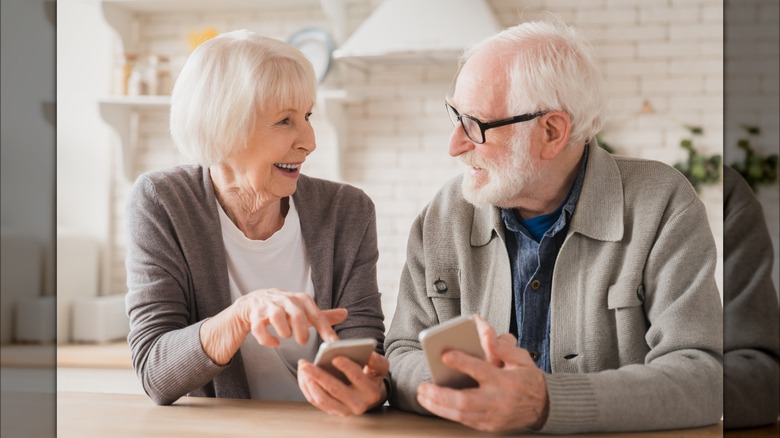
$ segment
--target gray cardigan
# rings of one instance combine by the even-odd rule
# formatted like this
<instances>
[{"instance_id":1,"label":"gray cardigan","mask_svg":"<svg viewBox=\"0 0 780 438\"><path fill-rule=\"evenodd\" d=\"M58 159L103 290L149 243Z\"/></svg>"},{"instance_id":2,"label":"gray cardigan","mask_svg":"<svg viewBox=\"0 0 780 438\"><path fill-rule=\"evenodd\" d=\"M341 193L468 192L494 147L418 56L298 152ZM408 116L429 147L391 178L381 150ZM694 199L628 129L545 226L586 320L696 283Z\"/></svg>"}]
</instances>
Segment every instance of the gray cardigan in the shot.
<instances>
[{"instance_id":1,"label":"gray cardigan","mask_svg":"<svg viewBox=\"0 0 780 438\"><path fill-rule=\"evenodd\" d=\"M724 165L724 389L724 427L729 428L750 427L774 423L778 419L780 400L780 316L776 291L772 281L773 254L771 238L766 223L761 205L744 179L734 170Z\"/></svg>"},{"instance_id":2,"label":"gray cardigan","mask_svg":"<svg viewBox=\"0 0 780 438\"><path fill-rule=\"evenodd\" d=\"M150 398L157 404L171 404L184 395L230 398L250 398L240 350L226 366L218 366L210 360L201 347L199 332L202 321L220 312L231 304L225 251L214 191L207 167L189 165L143 174L135 183L127 208L127 285L126 306L130 321L129 341L131 349L133 366ZM374 205L367 195L357 188L301 175L293 199L299 212L304 243L311 265L316 304L322 309L343 307L349 310L348 320L334 327L341 338L370 337L382 343L384 338L383 316L376 277L378 255Z\"/></svg>"},{"instance_id":3,"label":"gray cardigan","mask_svg":"<svg viewBox=\"0 0 780 438\"><path fill-rule=\"evenodd\" d=\"M679 172L662 163L614 156L596 147L590 149L582 191L554 269L551 294L550 350L552 373L545 375L549 397L549 417L541 432L562 433L633 431L700 426L718 422L722 411L722 309L714 275L717 254L704 207L689 183ZM393 385L390 404L401 408L426 413L415 399L418 383L431 379L418 339L419 331L459 315L476 313L486 318L499 334L509 332L512 303L511 270L498 208L475 208L462 198L460 176L447 184L418 216L411 229L396 311L385 344ZM445 281L448 289L442 293L434 285L437 280Z\"/></svg>"}]
</instances>

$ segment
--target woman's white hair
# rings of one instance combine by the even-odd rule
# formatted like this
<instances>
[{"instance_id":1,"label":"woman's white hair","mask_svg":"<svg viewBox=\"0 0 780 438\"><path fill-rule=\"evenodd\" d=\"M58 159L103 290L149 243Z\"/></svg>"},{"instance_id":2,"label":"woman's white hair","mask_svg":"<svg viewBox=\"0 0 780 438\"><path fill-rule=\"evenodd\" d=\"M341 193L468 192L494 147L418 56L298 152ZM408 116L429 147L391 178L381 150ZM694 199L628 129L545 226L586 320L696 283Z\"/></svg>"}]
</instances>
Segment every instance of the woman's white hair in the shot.
<instances>
[{"instance_id":1,"label":"woman's white hair","mask_svg":"<svg viewBox=\"0 0 780 438\"><path fill-rule=\"evenodd\" d=\"M603 93L601 75L594 60L589 43L577 30L562 23L530 21L509 28L465 50L460 60L461 67L477 51L488 48L495 51L499 57L504 58L510 87L507 94L507 106L508 116L545 110L562 110L568 113L572 122L569 144L577 144L593 140L603 126L606 107L606 102ZM522 127L515 125L519 133Z\"/></svg>"},{"instance_id":2,"label":"woman's white hair","mask_svg":"<svg viewBox=\"0 0 780 438\"><path fill-rule=\"evenodd\" d=\"M172 91L170 115L170 131L174 142L182 153L204 166L219 163L236 151L246 146L259 114L265 111L290 107L311 106L315 103L317 81L312 65L299 50L281 41L261 36L246 30L241 30L222 34L203 43L191 54L180 73Z\"/></svg>"}]
</instances>

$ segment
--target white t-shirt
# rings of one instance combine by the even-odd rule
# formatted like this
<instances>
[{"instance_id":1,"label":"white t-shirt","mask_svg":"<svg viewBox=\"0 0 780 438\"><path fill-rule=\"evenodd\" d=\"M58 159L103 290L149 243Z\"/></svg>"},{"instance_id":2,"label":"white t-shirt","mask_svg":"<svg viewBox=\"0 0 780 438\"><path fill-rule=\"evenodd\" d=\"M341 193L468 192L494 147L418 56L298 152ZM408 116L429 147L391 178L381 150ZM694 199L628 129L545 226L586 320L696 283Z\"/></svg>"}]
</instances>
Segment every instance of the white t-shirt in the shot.
<instances>
[{"instance_id":1,"label":"white t-shirt","mask_svg":"<svg viewBox=\"0 0 780 438\"><path fill-rule=\"evenodd\" d=\"M266 240L252 240L247 238L230 219L218 203L218 207L226 254L231 296L233 302L243 295L258 289L276 288L292 292L304 292L313 297L314 290L311 278L311 267L305 251L298 213L290 196L289 209L282 228ZM250 332L240 348L252 399L306 401L297 383L297 362L300 357L313 362L319 341L316 331L310 327L308 343L302 347L292 338L286 339L279 337L281 345L276 349L261 346ZM268 325L269 333L275 334L274 328Z\"/></svg>"}]
</instances>

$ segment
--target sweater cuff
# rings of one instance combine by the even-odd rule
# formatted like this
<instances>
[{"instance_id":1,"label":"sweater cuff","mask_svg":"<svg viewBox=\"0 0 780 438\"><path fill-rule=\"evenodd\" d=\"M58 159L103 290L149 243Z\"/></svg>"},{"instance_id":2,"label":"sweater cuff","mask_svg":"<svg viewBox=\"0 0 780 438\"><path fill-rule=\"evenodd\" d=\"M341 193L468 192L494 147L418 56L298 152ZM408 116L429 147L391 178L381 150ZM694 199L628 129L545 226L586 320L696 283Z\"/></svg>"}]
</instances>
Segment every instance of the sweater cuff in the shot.
<instances>
[{"instance_id":1,"label":"sweater cuff","mask_svg":"<svg viewBox=\"0 0 780 438\"><path fill-rule=\"evenodd\" d=\"M562 373L558 374L546 374L545 378L547 387L549 406L547 421L538 432L556 434L579 433L593 430L598 418L598 408L594 388L588 376L583 374L575 374Z\"/></svg>"},{"instance_id":2,"label":"sweater cuff","mask_svg":"<svg viewBox=\"0 0 780 438\"><path fill-rule=\"evenodd\" d=\"M200 327L205 320L177 331L175 338L170 340L174 342L158 343L157 357L164 358L166 363L175 364L176 372L150 373L150 383L163 394L168 393L173 400L177 399L181 394L176 394L178 388L189 388L186 392L199 388L207 384L216 375L230 365L230 362L223 366L214 363L204 351L200 339Z\"/></svg>"}]
</instances>

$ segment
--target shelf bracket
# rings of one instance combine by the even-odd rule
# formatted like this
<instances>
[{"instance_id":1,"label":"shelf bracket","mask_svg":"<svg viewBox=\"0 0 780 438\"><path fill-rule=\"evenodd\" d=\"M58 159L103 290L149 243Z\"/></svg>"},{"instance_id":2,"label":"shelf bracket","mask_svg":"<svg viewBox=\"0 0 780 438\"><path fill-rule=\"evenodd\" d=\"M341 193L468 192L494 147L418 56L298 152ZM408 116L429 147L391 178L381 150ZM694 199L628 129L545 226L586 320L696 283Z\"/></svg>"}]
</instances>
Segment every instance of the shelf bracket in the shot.
<instances>
[{"instance_id":1,"label":"shelf bracket","mask_svg":"<svg viewBox=\"0 0 780 438\"><path fill-rule=\"evenodd\" d=\"M118 144L121 156L121 165L123 173L127 180L131 182L135 180L135 157L138 146L139 136L138 137L139 119L139 115L137 109L102 103L100 105L100 113L105 122L113 128L118 138Z\"/></svg>"}]
</instances>

